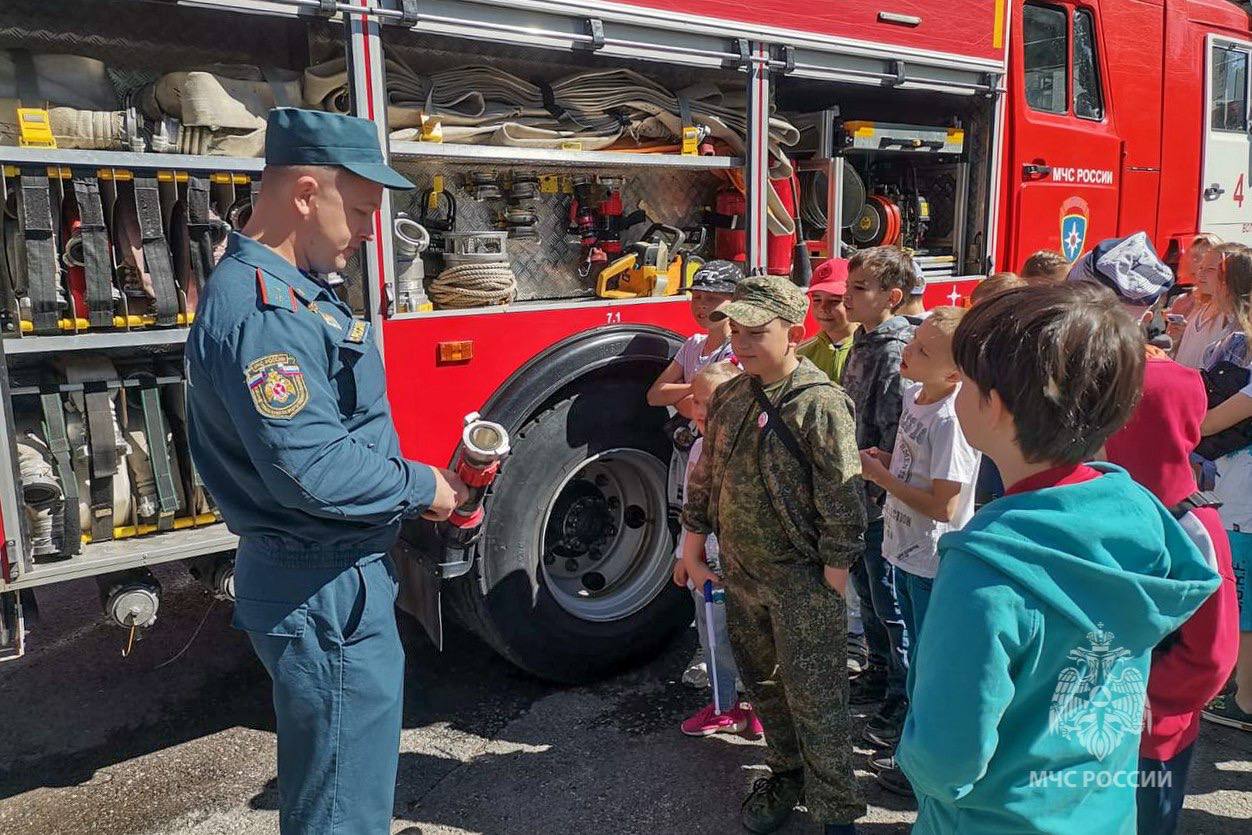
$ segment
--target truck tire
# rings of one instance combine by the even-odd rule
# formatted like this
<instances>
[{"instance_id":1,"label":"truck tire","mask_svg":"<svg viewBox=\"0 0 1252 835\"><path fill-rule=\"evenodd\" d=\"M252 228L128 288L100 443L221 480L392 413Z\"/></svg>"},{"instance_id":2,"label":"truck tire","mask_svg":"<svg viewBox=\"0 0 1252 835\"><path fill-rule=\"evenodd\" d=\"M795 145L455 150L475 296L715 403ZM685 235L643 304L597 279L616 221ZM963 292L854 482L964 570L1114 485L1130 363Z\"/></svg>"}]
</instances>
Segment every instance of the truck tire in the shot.
<instances>
[{"instance_id":1,"label":"truck tire","mask_svg":"<svg viewBox=\"0 0 1252 835\"><path fill-rule=\"evenodd\" d=\"M692 617L691 596L671 583L675 526L668 514L666 462L673 448L661 428L667 412L646 405L644 383L600 380L588 383L528 421L514 439L513 451L492 488L478 557L472 571L445 590L458 617L513 663L539 678L566 683L590 681L655 655Z\"/></svg>"}]
</instances>

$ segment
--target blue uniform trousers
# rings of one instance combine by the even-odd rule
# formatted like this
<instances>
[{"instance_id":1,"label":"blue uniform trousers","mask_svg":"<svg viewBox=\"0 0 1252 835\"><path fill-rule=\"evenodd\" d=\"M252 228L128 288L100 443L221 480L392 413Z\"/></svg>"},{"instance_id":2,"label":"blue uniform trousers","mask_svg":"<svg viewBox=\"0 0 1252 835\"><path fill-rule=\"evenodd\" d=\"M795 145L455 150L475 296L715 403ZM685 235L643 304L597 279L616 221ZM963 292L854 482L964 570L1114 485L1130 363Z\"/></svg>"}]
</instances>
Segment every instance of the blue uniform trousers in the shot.
<instances>
[{"instance_id":1,"label":"blue uniform trousers","mask_svg":"<svg viewBox=\"0 0 1252 835\"><path fill-rule=\"evenodd\" d=\"M299 567L295 556L285 558L250 547L242 540L237 558L235 626L248 632L255 651L273 679L273 702L277 720L281 833L358 835L390 832L401 726L404 656L393 609L398 587L387 554L366 555L347 567Z\"/></svg>"}]
</instances>

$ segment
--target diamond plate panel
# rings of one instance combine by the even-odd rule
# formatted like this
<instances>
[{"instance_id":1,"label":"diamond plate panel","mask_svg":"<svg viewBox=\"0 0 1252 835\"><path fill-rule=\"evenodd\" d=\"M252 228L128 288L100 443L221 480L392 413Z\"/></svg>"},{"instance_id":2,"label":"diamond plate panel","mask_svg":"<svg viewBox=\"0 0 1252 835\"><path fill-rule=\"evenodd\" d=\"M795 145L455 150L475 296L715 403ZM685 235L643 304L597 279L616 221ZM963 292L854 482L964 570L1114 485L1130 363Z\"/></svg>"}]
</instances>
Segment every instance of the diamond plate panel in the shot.
<instances>
[{"instance_id":1,"label":"diamond plate panel","mask_svg":"<svg viewBox=\"0 0 1252 835\"><path fill-rule=\"evenodd\" d=\"M508 243L509 258L518 281L518 301L573 299L594 296L594 284L579 275L580 245L567 240L567 226L571 197L568 193L542 194L536 203L537 235L531 238L511 237ZM682 227L696 225L723 180L711 172L663 171L650 170L644 173L616 170L598 172L606 176L622 176L625 180L622 190L623 209L626 215L638 208L645 209L650 220ZM394 161L395 166L418 186L410 200L392 198L396 210L418 217L423 190L431 187L435 176L442 176L445 190L451 193L457 202L456 231L491 231L505 228L499 216L510 203L506 198L475 201L464 186L467 175L475 171L495 171L504 179L511 169L468 165ZM649 224L642 223L624 232L623 241L629 244L641 236ZM442 260L432 256L426 260L426 276L435 277L443 268ZM564 174L558 170L544 168L540 174Z\"/></svg>"}]
</instances>

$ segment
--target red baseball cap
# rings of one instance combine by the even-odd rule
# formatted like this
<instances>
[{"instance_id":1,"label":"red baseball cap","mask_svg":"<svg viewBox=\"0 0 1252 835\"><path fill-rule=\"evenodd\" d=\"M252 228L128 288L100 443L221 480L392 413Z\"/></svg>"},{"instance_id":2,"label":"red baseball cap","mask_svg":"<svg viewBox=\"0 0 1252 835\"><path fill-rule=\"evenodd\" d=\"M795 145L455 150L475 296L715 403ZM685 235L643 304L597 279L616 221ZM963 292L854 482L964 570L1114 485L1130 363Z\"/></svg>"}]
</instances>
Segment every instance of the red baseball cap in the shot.
<instances>
[{"instance_id":1,"label":"red baseball cap","mask_svg":"<svg viewBox=\"0 0 1252 835\"><path fill-rule=\"evenodd\" d=\"M816 267L812 274L810 284L806 291L810 294L819 291L841 296L846 294L849 271L847 259L833 258L824 261Z\"/></svg>"}]
</instances>

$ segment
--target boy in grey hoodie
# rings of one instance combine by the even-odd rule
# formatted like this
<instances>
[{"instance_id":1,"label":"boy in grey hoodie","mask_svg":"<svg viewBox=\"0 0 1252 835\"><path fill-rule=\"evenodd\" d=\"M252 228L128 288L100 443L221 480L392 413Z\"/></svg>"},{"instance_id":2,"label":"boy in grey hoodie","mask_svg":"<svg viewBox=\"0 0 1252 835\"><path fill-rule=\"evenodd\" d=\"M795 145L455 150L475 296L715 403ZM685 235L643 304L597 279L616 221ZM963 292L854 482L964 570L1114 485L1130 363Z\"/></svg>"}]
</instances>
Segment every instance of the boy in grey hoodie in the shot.
<instances>
[{"instance_id":1,"label":"boy in grey hoodie","mask_svg":"<svg viewBox=\"0 0 1252 835\"><path fill-rule=\"evenodd\" d=\"M849 261L849 277L845 305L849 320L860 323L844 372L843 384L853 402L858 449L893 449L902 407L904 385L899 374L903 349L911 340L915 326L897 312L910 297L920 280L913 258L898 247L879 247L858 252ZM905 692L907 636L894 590L893 568L882 556L883 529L882 508L885 496L882 488L867 482L865 494L868 523L864 556L852 567L851 578L863 607L862 618L869 651L869 667L854 680L849 702L855 706L883 702L877 714L869 721L866 732L872 744L890 747L897 742L907 709Z\"/></svg>"}]
</instances>

